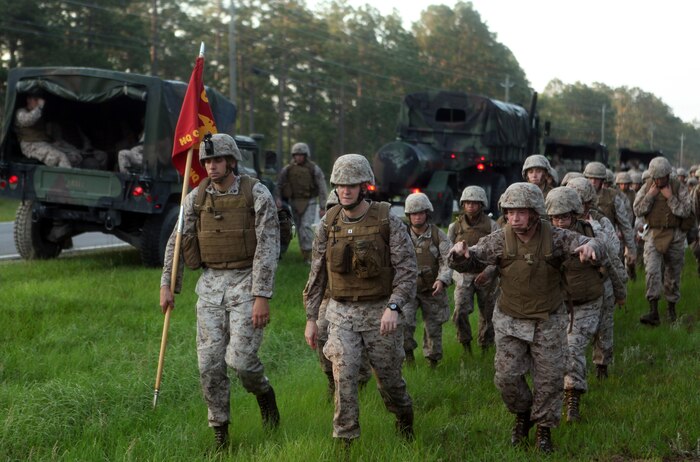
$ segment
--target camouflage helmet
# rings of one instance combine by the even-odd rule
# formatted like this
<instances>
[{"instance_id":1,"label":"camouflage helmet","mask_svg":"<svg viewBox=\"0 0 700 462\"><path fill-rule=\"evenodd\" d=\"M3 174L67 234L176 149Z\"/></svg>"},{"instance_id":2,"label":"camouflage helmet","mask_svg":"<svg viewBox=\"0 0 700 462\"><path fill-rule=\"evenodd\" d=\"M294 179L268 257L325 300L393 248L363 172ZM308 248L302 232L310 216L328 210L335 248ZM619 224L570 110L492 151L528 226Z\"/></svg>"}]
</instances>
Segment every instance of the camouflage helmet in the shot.
<instances>
[{"instance_id":1,"label":"camouflage helmet","mask_svg":"<svg viewBox=\"0 0 700 462\"><path fill-rule=\"evenodd\" d=\"M578 194L582 203L582 204L591 203L595 207L598 201L596 191L594 187L586 178L581 177L579 178L573 178L567 183L567 187L575 190Z\"/></svg>"},{"instance_id":2,"label":"camouflage helmet","mask_svg":"<svg viewBox=\"0 0 700 462\"><path fill-rule=\"evenodd\" d=\"M694 177L690 177L687 181L687 185L690 187L697 185L699 182L698 178Z\"/></svg>"},{"instance_id":3,"label":"camouflage helmet","mask_svg":"<svg viewBox=\"0 0 700 462\"><path fill-rule=\"evenodd\" d=\"M310 151L309 147L306 143L302 143L300 142L293 145L291 151L292 155L298 154L302 154L308 157L310 157Z\"/></svg>"},{"instance_id":4,"label":"camouflage helmet","mask_svg":"<svg viewBox=\"0 0 700 462\"><path fill-rule=\"evenodd\" d=\"M545 203L547 214L551 216L567 214L572 212L577 215L581 215L584 211L581 199L577 191L572 188L566 187L558 187L551 190L545 199Z\"/></svg>"},{"instance_id":5,"label":"camouflage helmet","mask_svg":"<svg viewBox=\"0 0 700 462\"><path fill-rule=\"evenodd\" d=\"M607 176L607 170L604 164L600 162L589 162L586 166L584 170L583 174L585 178L594 178L599 179L606 180Z\"/></svg>"},{"instance_id":6,"label":"camouflage helmet","mask_svg":"<svg viewBox=\"0 0 700 462\"><path fill-rule=\"evenodd\" d=\"M483 208L486 209L489 207L489 202L488 198L484 189L478 186L467 186L462 192L460 200L460 206L462 206L463 202L468 201L480 202L483 204Z\"/></svg>"},{"instance_id":7,"label":"camouflage helmet","mask_svg":"<svg viewBox=\"0 0 700 462\"><path fill-rule=\"evenodd\" d=\"M684 168L680 167L676 169L676 175L679 177L684 176L682 177L687 177L688 175L688 173Z\"/></svg>"},{"instance_id":8,"label":"camouflage helmet","mask_svg":"<svg viewBox=\"0 0 700 462\"><path fill-rule=\"evenodd\" d=\"M233 137L227 134L218 133L213 135L208 133L204 137L199 147L199 161L202 166L206 159L217 157L232 157L237 161L242 161L242 156Z\"/></svg>"},{"instance_id":9,"label":"camouflage helmet","mask_svg":"<svg viewBox=\"0 0 700 462\"><path fill-rule=\"evenodd\" d=\"M544 204L544 197L539 187L533 184L525 182L518 182L510 185L501 196L499 200L499 209L504 210L514 208L526 208L533 209L539 216L546 216L546 210Z\"/></svg>"},{"instance_id":10,"label":"camouflage helmet","mask_svg":"<svg viewBox=\"0 0 700 462\"><path fill-rule=\"evenodd\" d=\"M366 183L374 184L374 176L370 165L367 159L362 154L346 154L339 157L334 163L331 175L330 182L333 185L354 185Z\"/></svg>"},{"instance_id":11,"label":"camouflage helmet","mask_svg":"<svg viewBox=\"0 0 700 462\"><path fill-rule=\"evenodd\" d=\"M642 180L642 182L644 182L650 178L650 171L647 169L643 171L641 176Z\"/></svg>"},{"instance_id":12,"label":"camouflage helmet","mask_svg":"<svg viewBox=\"0 0 700 462\"><path fill-rule=\"evenodd\" d=\"M534 154L527 157L523 163L522 172L522 176L525 181L527 181L527 171L532 168L541 168L551 175L551 173L553 170L548 159L544 156L539 154Z\"/></svg>"},{"instance_id":13,"label":"camouflage helmet","mask_svg":"<svg viewBox=\"0 0 700 462\"><path fill-rule=\"evenodd\" d=\"M429 199L424 193L419 192L410 194L406 199L405 204L405 215L426 211L427 212L433 212L433 207Z\"/></svg>"},{"instance_id":14,"label":"camouflage helmet","mask_svg":"<svg viewBox=\"0 0 700 462\"><path fill-rule=\"evenodd\" d=\"M648 170L652 179L656 179L664 177L671 174L673 172L673 168L670 164L668 160L664 157L659 156L654 158L650 161Z\"/></svg>"},{"instance_id":15,"label":"camouflage helmet","mask_svg":"<svg viewBox=\"0 0 700 462\"><path fill-rule=\"evenodd\" d=\"M642 177L642 173L635 171L629 173L631 180L632 184L640 184L643 182Z\"/></svg>"},{"instance_id":16,"label":"camouflage helmet","mask_svg":"<svg viewBox=\"0 0 700 462\"><path fill-rule=\"evenodd\" d=\"M611 184L611 185L614 184L615 178L615 176L611 169L606 169L606 180L605 178L606 183Z\"/></svg>"},{"instance_id":17,"label":"camouflage helmet","mask_svg":"<svg viewBox=\"0 0 700 462\"><path fill-rule=\"evenodd\" d=\"M340 202L337 195L335 189L331 189L330 193L328 195L326 202L326 209L329 209Z\"/></svg>"},{"instance_id":18,"label":"camouflage helmet","mask_svg":"<svg viewBox=\"0 0 700 462\"><path fill-rule=\"evenodd\" d=\"M562 179L561 183L561 186L566 186L569 181L574 178L583 178L583 174L579 172L573 171L571 171L566 173Z\"/></svg>"},{"instance_id":19,"label":"camouflage helmet","mask_svg":"<svg viewBox=\"0 0 700 462\"><path fill-rule=\"evenodd\" d=\"M618 172L616 175L615 180L615 184L627 184L632 183L632 179L630 174L627 172Z\"/></svg>"},{"instance_id":20,"label":"camouflage helmet","mask_svg":"<svg viewBox=\"0 0 700 462\"><path fill-rule=\"evenodd\" d=\"M691 165L691 166L688 171L688 173L690 176L694 176L694 175L698 169L698 165Z\"/></svg>"}]
</instances>

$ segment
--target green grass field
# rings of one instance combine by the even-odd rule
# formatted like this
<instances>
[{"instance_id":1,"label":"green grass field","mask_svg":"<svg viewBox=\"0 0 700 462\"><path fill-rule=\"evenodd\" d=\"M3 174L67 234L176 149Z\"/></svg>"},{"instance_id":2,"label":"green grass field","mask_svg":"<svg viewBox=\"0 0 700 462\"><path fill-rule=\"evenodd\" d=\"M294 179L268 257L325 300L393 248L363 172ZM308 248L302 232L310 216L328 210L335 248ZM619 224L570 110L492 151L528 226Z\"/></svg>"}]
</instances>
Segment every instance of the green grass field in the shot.
<instances>
[{"instance_id":1,"label":"green grass field","mask_svg":"<svg viewBox=\"0 0 700 462\"><path fill-rule=\"evenodd\" d=\"M305 317L300 298L308 271L295 247L280 263L270 325L260 354L277 393L283 423L277 432L266 434L262 429L257 403L235 381L232 388L232 447L223 454L212 453L213 439L199 387L195 348L195 272L186 272L184 293L176 298L158 407L152 410L153 390L163 318L157 303L160 271L142 268L136 250L113 251L41 261L0 262L0 461L179 461L212 460L300 461L337 460L339 454L331 439L333 407L325 396L325 381L314 354L303 341ZM616 311L616 350L610 378L602 383L591 376L590 389L581 402L585 422L575 425L563 424L552 432L557 451L548 460L700 460L700 343L698 324L700 294L694 262L689 259L684 271L679 322L654 329L642 327L637 319L646 309L642 280L631 283L627 309ZM416 442L406 443L395 434L393 418L384 408L373 381L360 393L362 437L352 448L348 459L368 461L515 461L540 459L538 452L510 448L511 420L493 383L493 352L463 355L451 323L445 326L445 358L435 371L429 370L418 349L416 367L403 369L416 412Z\"/></svg>"}]
</instances>

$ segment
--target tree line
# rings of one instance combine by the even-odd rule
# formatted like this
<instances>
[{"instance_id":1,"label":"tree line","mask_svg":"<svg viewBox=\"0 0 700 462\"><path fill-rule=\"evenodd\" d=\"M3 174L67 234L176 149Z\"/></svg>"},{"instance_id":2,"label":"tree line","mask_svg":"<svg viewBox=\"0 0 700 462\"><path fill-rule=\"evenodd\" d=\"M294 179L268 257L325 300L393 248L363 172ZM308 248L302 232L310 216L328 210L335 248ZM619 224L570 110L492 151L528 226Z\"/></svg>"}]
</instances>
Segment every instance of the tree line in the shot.
<instances>
[{"instance_id":1,"label":"tree line","mask_svg":"<svg viewBox=\"0 0 700 462\"><path fill-rule=\"evenodd\" d=\"M395 125L402 97L410 92L440 89L479 94L504 100L504 82L509 82L508 100L528 108L533 91L515 55L488 29L471 2L459 2L453 7L431 4L422 11L420 20L407 29L398 13L384 15L371 6L351 7L341 0L333 0L312 11L303 1L238 0L232 9L228 0L97 0L24 1L0 0L0 53L3 100L8 69L19 66L85 66L156 75L162 78L187 81L202 40L207 46L205 83L227 95L234 95L239 111L236 131L241 134L258 133L265 135L264 148L282 152L287 159L290 146L297 141L308 141L314 157L327 172L338 155L354 152L370 156L383 144L395 138ZM614 156L619 147L663 151L676 166L682 159L685 166L700 161L700 132L693 124L680 120L660 98L639 88L564 83L554 79L539 98L540 118L552 122L550 136L586 142L604 141ZM233 16L235 60L230 60L229 27ZM230 61L235 62L235 89L230 88Z\"/></svg>"}]
</instances>

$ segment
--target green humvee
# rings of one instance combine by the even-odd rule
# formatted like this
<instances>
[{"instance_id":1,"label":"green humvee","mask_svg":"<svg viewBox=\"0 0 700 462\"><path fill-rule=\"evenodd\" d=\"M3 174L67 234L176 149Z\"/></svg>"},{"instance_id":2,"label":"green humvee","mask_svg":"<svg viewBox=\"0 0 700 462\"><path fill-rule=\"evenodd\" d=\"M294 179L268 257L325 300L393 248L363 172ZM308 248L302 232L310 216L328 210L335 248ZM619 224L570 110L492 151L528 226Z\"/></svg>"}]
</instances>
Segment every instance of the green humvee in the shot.
<instances>
[{"instance_id":1,"label":"green humvee","mask_svg":"<svg viewBox=\"0 0 700 462\"><path fill-rule=\"evenodd\" d=\"M99 231L114 235L139 249L145 266L161 266L167 240L177 220L182 179L171 163L173 136L187 84L136 74L89 68L54 67L50 68L17 68L9 71L4 123L0 135L0 197L20 200L15 223L15 244L20 256L26 259L52 259L72 245L72 237L85 232ZM14 125L14 112L25 105L27 94L39 90L46 101L43 117L46 123L57 125L64 140L79 148L86 137L94 148L106 153L108 162L99 169L94 165L78 168L50 167L22 155ZM206 89L218 132L233 134L236 115L236 106L214 89ZM237 136L236 140L245 158L241 166L241 172L255 176L261 171L260 153L254 138ZM143 144L143 167L120 174L117 162L118 150L132 148L140 139Z\"/></svg>"}]
</instances>

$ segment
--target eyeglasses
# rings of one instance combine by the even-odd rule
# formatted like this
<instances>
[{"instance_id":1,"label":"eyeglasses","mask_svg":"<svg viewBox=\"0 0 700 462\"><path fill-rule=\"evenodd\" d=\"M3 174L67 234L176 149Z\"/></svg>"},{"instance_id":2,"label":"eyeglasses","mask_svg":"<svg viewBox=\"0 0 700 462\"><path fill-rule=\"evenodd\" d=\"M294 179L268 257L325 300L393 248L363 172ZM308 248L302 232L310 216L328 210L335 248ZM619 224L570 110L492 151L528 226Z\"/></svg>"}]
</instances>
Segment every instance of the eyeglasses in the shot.
<instances>
[{"instance_id":1,"label":"eyeglasses","mask_svg":"<svg viewBox=\"0 0 700 462\"><path fill-rule=\"evenodd\" d=\"M203 141L205 148L205 152L206 152L208 156L214 156L214 147L213 143L211 139L212 138L212 134L210 133L206 133L208 134L204 135Z\"/></svg>"}]
</instances>

